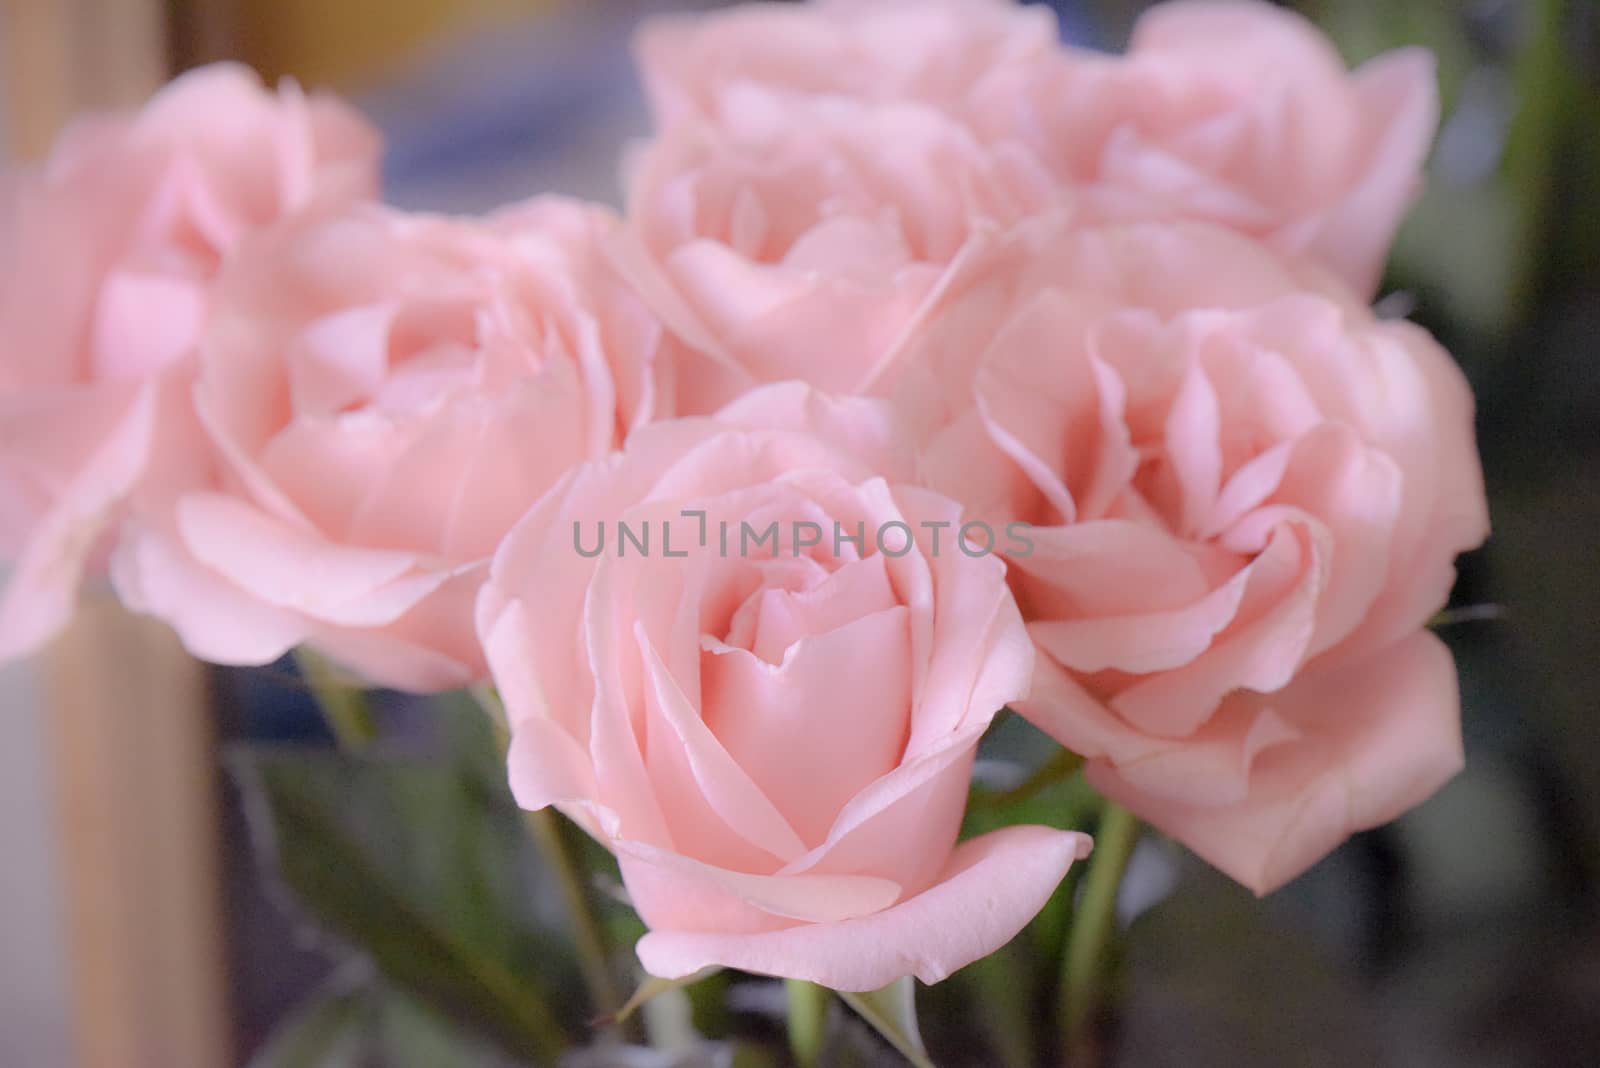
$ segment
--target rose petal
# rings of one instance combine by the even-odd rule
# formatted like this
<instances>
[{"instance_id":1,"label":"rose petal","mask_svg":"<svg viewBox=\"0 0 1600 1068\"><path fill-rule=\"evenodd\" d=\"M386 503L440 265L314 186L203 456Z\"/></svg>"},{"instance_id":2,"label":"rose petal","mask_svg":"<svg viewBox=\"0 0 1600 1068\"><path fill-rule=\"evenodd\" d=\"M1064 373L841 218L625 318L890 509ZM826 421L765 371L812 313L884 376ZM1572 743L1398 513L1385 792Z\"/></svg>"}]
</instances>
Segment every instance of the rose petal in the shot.
<instances>
[{"instance_id":1,"label":"rose petal","mask_svg":"<svg viewBox=\"0 0 1600 1068\"><path fill-rule=\"evenodd\" d=\"M647 690L646 705L663 718L673 736L649 747L652 778L659 796L667 794L671 776L658 773L660 760L681 758L687 763L699 794L721 820L745 841L763 850L782 863L804 852L804 843L767 792L772 784L751 777L750 769L742 766L679 689L637 622L633 632L644 662ZM671 798L663 796L670 823L686 799L679 792L675 806ZM752 709L748 714L766 714L766 709ZM701 847L705 847L703 824L700 829Z\"/></svg>"},{"instance_id":2,"label":"rose petal","mask_svg":"<svg viewBox=\"0 0 1600 1068\"><path fill-rule=\"evenodd\" d=\"M131 610L156 616L172 626L192 656L215 663L234 665L259 665L273 662L310 636L312 625L304 617L245 594L240 588L199 563L183 549L175 534L165 534L147 527L129 526L113 555L111 574L119 598Z\"/></svg>"},{"instance_id":3,"label":"rose petal","mask_svg":"<svg viewBox=\"0 0 1600 1068\"><path fill-rule=\"evenodd\" d=\"M932 984L1010 941L1043 906L1075 860L1088 856L1090 841L1083 835L1037 827L1011 827L971 840L957 848L939 881L920 894L874 914L832 923L819 923L751 934L654 930L639 941L636 952L648 973L663 978L680 978L713 965L815 982L836 990L855 992L877 989L908 974Z\"/></svg>"},{"instance_id":4,"label":"rose petal","mask_svg":"<svg viewBox=\"0 0 1600 1068\"><path fill-rule=\"evenodd\" d=\"M46 514L31 528L0 600L0 661L34 652L67 625L73 613L87 561L97 547L114 510L131 491L149 459L159 408L158 386L153 383L139 390L117 419L112 432L79 469Z\"/></svg>"},{"instance_id":5,"label":"rose petal","mask_svg":"<svg viewBox=\"0 0 1600 1068\"><path fill-rule=\"evenodd\" d=\"M703 660L705 723L798 833L797 848L780 858L787 862L805 851L799 840L815 844L824 839L835 815L858 791L896 765L905 747L911 703L910 641L905 607L870 614L827 632L807 637L790 647L781 665L770 664L739 648L707 653ZM850 744L841 751L840 738L850 738Z\"/></svg>"},{"instance_id":6,"label":"rose petal","mask_svg":"<svg viewBox=\"0 0 1600 1068\"><path fill-rule=\"evenodd\" d=\"M1241 803L1217 807L1156 799L1132 787L1111 765L1095 762L1089 769L1091 782L1103 793L1130 808L1260 895L1294 878L1353 832L1382 824L1424 800L1462 767L1459 696L1454 664L1448 649L1431 634L1421 633L1361 661L1307 673L1290 688L1262 700L1305 738L1265 752L1252 773L1248 798Z\"/></svg>"},{"instance_id":7,"label":"rose petal","mask_svg":"<svg viewBox=\"0 0 1600 1068\"><path fill-rule=\"evenodd\" d=\"M424 567L417 554L345 547L293 528L237 499L212 492L187 495L178 505L177 522L185 544L198 561L270 605L293 609L328 623L371 626L391 623L446 580L449 571Z\"/></svg>"},{"instance_id":8,"label":"rose petal","mask_svg":"<svg viewBox=\"0 0 1600 1068\"><path fill-rule=\"evenodd\" d=\"M1403 48L1377 57L1358 69L1353 75L1355 103L1371 132L1360 180L1321 221L1309 249L1309 253L1335 270L1361 294L1375 294L1395 231L1422 188L1422 170L1439 123L1438 84L1434 54L1422 48Z\"/></svg>"},{"instance_id":9,"label":"rose petal","mask_svg":"<svg viewBox=\"0 0 1600 1068\"><path fill-rule=\"evenodd\" d=\"M635 894L646 921L652 926L679 927L705 913L709 898L724 896L766 915L749 919L764 927L783 926L770 919L795 920L805 923L832 923L878 912L898 899L902 888L891 880L871 875L800 874L756 875L722 869L682 855L637 842L624 840L613 843L630 886L648 878L654 884L649 892ZM662 880L676 889L663 893ZM725 923L730 917L716 916Z\"/></svg>"}]
</instances>

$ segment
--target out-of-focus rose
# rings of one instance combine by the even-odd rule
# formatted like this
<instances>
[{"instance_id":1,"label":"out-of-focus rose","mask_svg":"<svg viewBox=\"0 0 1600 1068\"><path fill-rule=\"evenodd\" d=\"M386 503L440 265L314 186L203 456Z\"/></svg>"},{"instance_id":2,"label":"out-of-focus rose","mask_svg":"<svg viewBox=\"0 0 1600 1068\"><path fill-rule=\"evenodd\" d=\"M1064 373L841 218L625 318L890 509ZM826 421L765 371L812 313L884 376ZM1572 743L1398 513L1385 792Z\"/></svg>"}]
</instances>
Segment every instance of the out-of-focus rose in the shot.
<instances>
[{"instance_id":1,"label":"out-of-focus rose","mask_svg":"<svg viewBox=\"0 0 1600 1068\"><path fill-rule=\"evenodd\" d=\"M1077 189L1082 210L1105 221L1160 219L1212 221L1265 240L1282 253L1311 258L1337 272L1365 295L1375 289L1395 231L1420 188L1421 172L1439 118L1433 56L1421 48L1391 51L1350 74L1327 38L1305 18L1262 0L1182 0L1158 5L1141 17L1124 57L1066 50L1014 66L982 87L987 97L971 114L986 143L1016 139L1030 147L1060 181Z\"/></svg>"},{"instance_id":2,"label":"out-of-focus rose","mask_svg":"<svg viewBox=\"0 0 1600 1068\"><path fill-rule=\"evenodd\" d=\"M376 191L377 138L359 118L330 99L303 96L292 84L268 94L244 68L218 65L188 74L165 88L138 115L90 118L69 128L43 167L6 176L0 222L0 549L16 566L0 606L0 659L34 651L68 622L85 572L99 567L107 530L130 499L162 498L206 470L209 457L190 409L193 352L214 277L243 237L315 202L363 197Z\"/></svg>"},{"instance_id":3,"label":"out-of-focus rose","mask_svg":"<svg viewBox=\"0 0 1600 1068\"><path fill-rule=\"evenodd\" d=\"M1020 144L983 145L951 106L973 92L993 66L1046 51L1054 36L1049 15L960 0L933 4L824 4L812 9L764 6L705 19L668 21L642 35L640 50L662 132L631 159L628 201L632 239L624 253L631 275L687 346L669 365L663 399L678 414L707 414L755 384L796 378L835 393L872 392L886 376L886 355L975 234L1047 207L1060 198L1053 180Z\"/></svg>"},{"instance_id":4,"label":"out-of-focus rose","mask_svg":"<svg viewBox=\"0 0 1600 1068\"><path fill-rule=\"evenodd\" d=\"M1257 244L1208 224L1145 225L1089 230L1045 226L1017 233L1002 261L953 284L908 357L972 383L972 404L942 431L970 443L974 424L987 431L990 447L924 447L929 484L964 496L1004 482L1006 467L1026 473L1037 493L1015 516L1035 522L1031 552L1012 554L1012 583L1040 653L1033 692L1018 708L1065 745L1087 757L1093 783L1258 892L1286 882L1353 831L1383 822L1422 800L1460 767L1459 697L1449 652L1421 627L1448 599L1455 555L1482 542L1488 525L1468 387L1450 358L1426 333L1408 323L1379 321L1329 274L1287 267Z\"/></svg>"},{"instance_id":5,"label":"out-of-focus rose","mask_svg":"<svg viewBox=\"0 0 1600 1068\"><path fill-rule=\"evenodd\" d=\"M1338 272L1365 294L1374 289L1393 234L1415 194L1438 114L1431 56L1417 49L1391 53L1350 74L1325 38L1302 18L1265 3L1195 0L1159 6L1142 18L1127 56L1060 48L1049 13L997 0L886 1L752 6L713 16L662 21L641 34L638 50L661 133L632 158L629 186L631 238L621 254L640 288L686 344L666 365L665 405L680 414L705 414L754 384L797 377L834 392L881 392L894 371L896 346L958 261L992 232L1036 216L1073 210L1082 223L1196 219L1224 225Z\"/></svg>"},{"instance_id":6,"label":"out-of-focus rose","mask_svg":"<svg viewBox=\"0 0 1600 1068\"><path fill-rule=\"evenodd\" d=\"M136 529L116 556L115 579L126 602L169 620L197 656L225 663L264 663L307 641L378 684L422 692L460 686L484 674L470 607L497 543L533 502L576 463L605 456L650 409L646 372L659 334L655 322L605 267L599 251L616 222L601 209L558 199L537 200L476 223L361 206L284 227L253 245L222 278L202 350L195 405L227 469L214 487L182 496L169 515Z\"/></svg>"},{"instance_id":7,"label":"out-of-focus rose","mask_svg":"<svg viewBox=\"0 0 1600 1068\"><path fill-rule=\"evenodd\" d=\"M917 101L958 114L995 74L1046 57L1058 48L1059 34L1054 14L1045 6L1023 6L1003 0L819 0L810 4L748 3L708 16L667 16L646 24L635 45L653 112L663 125L689 117L718 122L743 88L754 85L802 96L841 96L876 102Z\"/></svg>"},{"instance_id":8,"label":"out-of-focus rose","mask_svg":"<svg viewBox=\"0 0 1600 1068\"><path fill-rule=\"evenodd\" d=\"M637 948L648 972L678 978L713 964L814 981L842 990L869 990L911 973L933 982L1004 944L1032 917L1088 843L1084 836L1036 827L1010 828L956 845L976 744L996 711L1026 689L1033 654L998 558L956 541L961 515L955 502L893 481L908 462L880 401L830 400L792 383L758 391L712 419L672 420L643 428L617 457L585 467L540 502L505 540L478 602L478 627L511 726L510 778L524 808L559 805L616 853L632 901L651 930Z\"/></svg>"}]
</instances>

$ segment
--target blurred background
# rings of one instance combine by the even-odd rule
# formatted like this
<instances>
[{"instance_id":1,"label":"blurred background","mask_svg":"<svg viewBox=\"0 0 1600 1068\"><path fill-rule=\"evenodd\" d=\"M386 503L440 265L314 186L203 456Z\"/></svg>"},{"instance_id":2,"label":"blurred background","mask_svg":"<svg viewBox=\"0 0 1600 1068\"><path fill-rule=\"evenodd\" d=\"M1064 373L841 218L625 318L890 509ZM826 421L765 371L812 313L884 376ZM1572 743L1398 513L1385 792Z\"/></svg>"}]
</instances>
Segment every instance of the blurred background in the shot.
<instances>
[{"instance_id":1,"label":"blurred background","mask_svg":"<svg viewBox=\"0 0 1600 1068\"><path fill-rule=\"evenodd\" d=\"M1435 798L1392 826L1360 836L1283 891L1259 902L1161 841L1142 843L1125 888L1120 1010L1106 1059L1120 1065L1574 1066L1600 1063L1600 307L1600 3L1588 0L1312 0L1296 5L1326 28L1352 63L1406 43L1438 53L1445 112L1427 193L1400 238L1383 299L1431 328L1458 357L1475 387L1495 532L1487 547L1464 560L1451 618L1442 627L1462 672L1469 766ZM202 1068L268 1062L285 1019L338 1035L336 1005L362 1017L366 1044L280 1065L502 1064L482 1046L453 1044L409 1006L371 1000L367 967L315 929L272 872L270 814L248 796L272 786L270 762L237 775L241 744L326 746L316 710L288 668L210 675L187 662L159 629L95 608L49 656L0 676L0 1068ZM405 207L471 212L548 189L617 202L617 152L646 126L626 47L631 29L647 13L691 6L659 0L0 0L4 151L14 160L39 156L67 116L86 107L135 105L176 71L224 57L350 95L387 135L387 195ZM437 718L394 698L377 709L393 751L427 761L478 744L441 730ZM952 986L924 998L924 1029L940 1064L1015 1064L1015 1055L963 1044ZM1095 47L1120 48L1142 3L1064 0L1055 5L1067 36ZM401 833L379 814L344 829L372 840ZM761 1031L761 997L734 998L745 1031ZM356 896L372 892L359 873L341 872ZM1035 1008L1019 995L1020 1028Z\"/></svg>"}]
</instances>

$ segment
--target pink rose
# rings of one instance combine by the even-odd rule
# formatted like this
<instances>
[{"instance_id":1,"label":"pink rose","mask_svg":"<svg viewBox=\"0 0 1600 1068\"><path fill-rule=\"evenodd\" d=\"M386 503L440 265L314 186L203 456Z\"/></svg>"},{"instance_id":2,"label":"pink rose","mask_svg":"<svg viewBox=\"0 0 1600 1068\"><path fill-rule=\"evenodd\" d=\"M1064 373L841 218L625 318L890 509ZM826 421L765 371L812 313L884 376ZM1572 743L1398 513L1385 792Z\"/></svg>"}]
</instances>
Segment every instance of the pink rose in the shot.
<instances>
[{"instance_id":1,"label":"pink rose","mask_svg":"<svg viewBox=\"0 0 1600 1068\"><path fill-rule=\"evenodd\" d=\"M264 237L223 276L203 349L195 405L227 469L212 487L183 496L169 514L140 528L116 559L116 580L126 602L171 621L194 654L223 663L267 663L298 643L309 642L379 684L420 692L462 686L485 673L472 625L471 604L497 543L534 501L576 463L605 456L650 409L645 372L658 336L654 322L603 266L598 252L615 223L601 209L549 198L509 210L480 223L401 214L371 205L308 219Z\"/></svg>"},{"instance_id":2,"label":"pink rose","mask_svg":"<svg viewBox=\"0 0 1600 1068\"><path fill-rule=\"evenodd\" d=\"M868 393L882 384L893 346L974 236L1048 206L1058 197L1052 179L1021 146L985 146L948 106L988 65L1041 51L1052 38L1048 15L1020 13L979 1L932 4L825 5L815 8L761 7L699 20L670 22L644 33L640 48L663 130L631 159L628 201L632 238L623 253L633 279L687 347L664 366L664 402L677 414L706 414L756 384L797 378L834 393Z\"/></svg>"},{"instance_id":3,"label":"pink rose","mask_svg":"<svg viewBox=\"0 0 1600 1068\"><path fill-rule=\"evenodd\" d=\"M1350 74L1326 37L1302 16L1259 0L1181 0L1153 7L1140 19L1125 57L1066 50L1015 66L1004 79L991 79L973 120L989 142L1016 139L1029 146L1061 181L1078 189L1082 209L1103 220L1189 219L1213 221L1266 240L1281 252L1313 259L1338 272L1363 295L1375 291L1394 233L1421 186L1421 172L1439 117L1433 57L1422 49L1404 49L1383 55Z\"/></svg>"},{"instance_id":4,"label":"pink rose","mask_svg":"<svg viewBox=\"0 0 1600 1068\"><path fill-rule=\"evenodd\" d=\"M840 96L881 103L913 100L957 112L996 73L1049 55L1058 48L1059 32L1054 15L1046 6L1023 6L1004 0L819 0L810 4L746 3L709 15L663 17L645 25L635 47L655 117L661 125L692 117L718 122L742 88L754 85L802 96Z\"/></svg>"},{"instance_id":5,"label":"pink rose","mask_svg":"<svg viewBox=\"0 0 1600 1068\"><path fill-rule=\"evenodd\" d=\"M1487 536L1487 517L1468 388L1447 353L1411 323L1379 321L1331 276L1288 268L1258 245L1218 228L1185 223L1088 230L1041 226L1014 236L1009 259L950 286L946 305L925 323L927 348L937 363L951 321L978 339L970 407L942 431L970 442L973 423L986 429L988 448L925 448L930 485L989 488L1019 470L1037 493L1017 514L1036 523L1031 553L1012 553L1012 583L1040 653L1032 694L1018 709L1089 762L1091 782L1259 893L1285 882L1356 830L1384 822L1425 798L1461 766L1458 695L1449 652L1421 627L1446 601L1454 579L1453 558Z\"/></svg>"},{"instance_id":6,"label":"pink rose","mask_svg":"<svg viewBox=\"0 0 1600 1068\"><path fill-rule=\"evenodd\" d=\"M999 559L956 545L961 512L952 501L896 481L911 461L879 401L828 400L793 383L756 392L713 419L668 420L639 430L619 457L584 467L531 511L502 545L478 604L478 629L509 716L512 788L524 808L558 804L617 855L630 897L651 931L637 948L649 973L677 978L714 964L808 980L854 992L914 974L931 983L1006 943L1035 913L1088 843L1084 836L1036 827L1011 828L956 845L975 748L996 710L1025 691L1033 656Z\"/></svg>"},{"instance_id":7,"label":"pink rose","mask_svg":"<svg viewBox=\"0 0 1600 1068\"><path fill-rule=\"evenodd\" d=\"M101 566L102 541L131 498L158 499L201 475L209 459L188 403L193 350L209 301L209 286L242 237L315 202L367 196L376 189L376 137L358 117L330 99L305 97L291 84L270 95L244 68L218 65L186 74L162 91L137 115L90 118L69 128L42 169L8 175L0 194L0 548L16 565L0 606L0 659L32 652L68 623L85 573Z\"/></svg>"}]
</instances>

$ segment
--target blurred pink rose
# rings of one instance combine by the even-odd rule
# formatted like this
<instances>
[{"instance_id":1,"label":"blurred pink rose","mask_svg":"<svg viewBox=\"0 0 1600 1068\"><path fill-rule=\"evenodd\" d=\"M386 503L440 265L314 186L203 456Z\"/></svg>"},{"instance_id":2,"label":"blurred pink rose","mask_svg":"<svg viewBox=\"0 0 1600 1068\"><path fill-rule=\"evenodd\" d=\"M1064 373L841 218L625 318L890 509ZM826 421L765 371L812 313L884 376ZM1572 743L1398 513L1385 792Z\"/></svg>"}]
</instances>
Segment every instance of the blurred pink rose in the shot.
<instances>
[{"instance_id":1,"label":"blurred pink rose","mask_svg":"<svg viewBox=\"0 0 1600 1068\"><path fill-rule=\"evenodd\" d=\"M792 383L755 392L714 419L673 420L643 428L612 460L586 466L537 505L504 542L478 602L478 629L510 719L512 788L524 808L558 804L617 854L631 899L651 931L637 948L649 973L675 978L718 964L859 992L912 973L931 983L1004 944L1035 914L1088 843L1084 836L1037 827L1010 828L956 845L976 744L997 710L1026 690L1033 654L997 556L970 556L954 541L961 513L950 500L896 483L911 461L879 401L830 400Z\"/></svg>"},{"instance_id":2,"label":"blurred pink rose","mask_svg":"<svg viewBox=\"0 0 1600 1068\"><path fill-rule=\"evenodd\" d=\"M161 91L138 115L91 117L68 129L43 167L6 176L0 222L0 549L16 566L0 606L0 659L34 651L68 623L85 572L99 568L109 529L129 499L161 498L204 472L209 460L189 404L194 344L206 312L212 279L243 237L317 201L357 198L375 193L377 139L360 118L330 99L304 96L291 84L271 95L243 67L217 66L191 72Z\"/></svg>"},{"instance_id":3,"label":"blurred pink rose","mask_svg":"<svg viewBox=\"0 0 1600 1068\"><path fill-rule=\"evenodd\" d=\"M1079 190L1079 203L1088 215L1102 220L1185 219L1212 221L1265 240L1281 252L1311 258L1336 271L1365 296L1375 291L1395 230L1421 187L1421 173L1439 118L1433 56L1422 49L1401 49L1375 59L1351 74L1325 36L1305 18L1262 0L1180 0L1153 7L1140 19L1125 57L1067 50L1017 65L985 85L972 119L987 143L1015 139L1029 146L1061 181Z\"/></svg>"},{"instance_id":4,"label":"blurred pink rose","mask_svg":"<svg viewBox=\"0 0 1600 1068\"><path fill-rule=\"evenodd\" d=\"M1356 830L1384 822L1425 798L1461 765L1458 695L1449 652L1421 627L1448 600L1455 556L1486 537L1487 518L1468 387L1448 354L1410 323L1379 321L1329 274L1288 267L1252 241L1202 223L1083 230L1043 226L1014 235L1006 258L953 283L909 358L940 364L951 381L972 381L970 405L939 433L957 436L962 448L923 444L926 482L972 500L1021 471L1036 493L1011 505L1015 517L1037 522L1031 554L1012 554L1012 583L1040 653L1032 695L1017 707L1065 745L1087 757L1093 783L1258 892L1281 885ZM975 370L950 357L949 323L976 341L961 354ZM972 446L974 424L985 429L989 446Z\"/></svg>"},{"instance_id":5,"label":"blurred pink rose","mask_svg":"<svg viewBox=\"0 0 1600 1068\"><path fill-rule=\"evenodd\" d=\"M1058 49L1059 33L1054 15L1046 6L1024 6L1004 0L819 0L810 4L746 3L710 15L666 16L646 24L635 44L651 105L660 126L691 117L717 122L742 89L754 85L803 96L835 95L876 102L917 101L957 113L995 75L1020 63L1042 59Z\"/></svg>"},{"instance_id":6,"label":"blurred pink rose","mask_svg":"<svg viewBox=\"0 0 1600 1068\"><path fill-rule=\"evenodd\" d=\"M168 517L140 526L115 560L118 589L129 604L170 620L195 655L225 663L264 663L307 641L380 685L425 692L465 685L485 673L470 606L498 541L536 499L576 463L605 456L650 408L645 374L658 334L654 321L604 267L598 252L615 221L599 208L549 198L508 210L480 223L398 213L366 205L282 228L251 247L219 281L216 307L202 347L196 406L227 469L213 488L181 497Z\"/></svg>"},{"instance_id":7,"label":"blurred pink rose","mask_svg":"<svg viewBox=\"0 0 1600 1068\"><path fill-rule=\"evenodd\" d=\"M1058 199L1053 180L1021 145L984 146L951 108L991 66L1044 51L1054 39L1051 17L983 1L823 6L806 9L771 4L707 18L668 21L644 32L639 47L662 131L629 162L630 238L624 257L634 281L687 346L664 369L664 401L677 414L706 414L758 383L798 379L835 393L870 392L880 385L894 344L974 236L1048 206Z\"/></svg>"},{"instance_id":8,"label":"blurred pink rose","mask_svg":"<svg viewBox=\"0 0 1600 1068\"><path fill-rule=\"evenodd\" d=\"M884 392L908 328L936 295L954 261L977 253L987 235L1035 216L1073 211L1085 223L1149 219L1215 221L1336 271L1365 294L1374 290L1396 227L1415 194L1438 115L1431 57L1418 49L1391 53L1350 74L1327 40L1304 19L1268 4L1200 1L1162 5L1142 18L1127 56L1061 48L1050 13L997 0L884 1L760 6L654 23L640 35L638 50L660 133L634 155L629 168L630 238L621 254L630 274L683 343L664 364L664 409L682 414L705 414L756 383L798 378L832 392Z\"/></svg>"}]
</instances>

